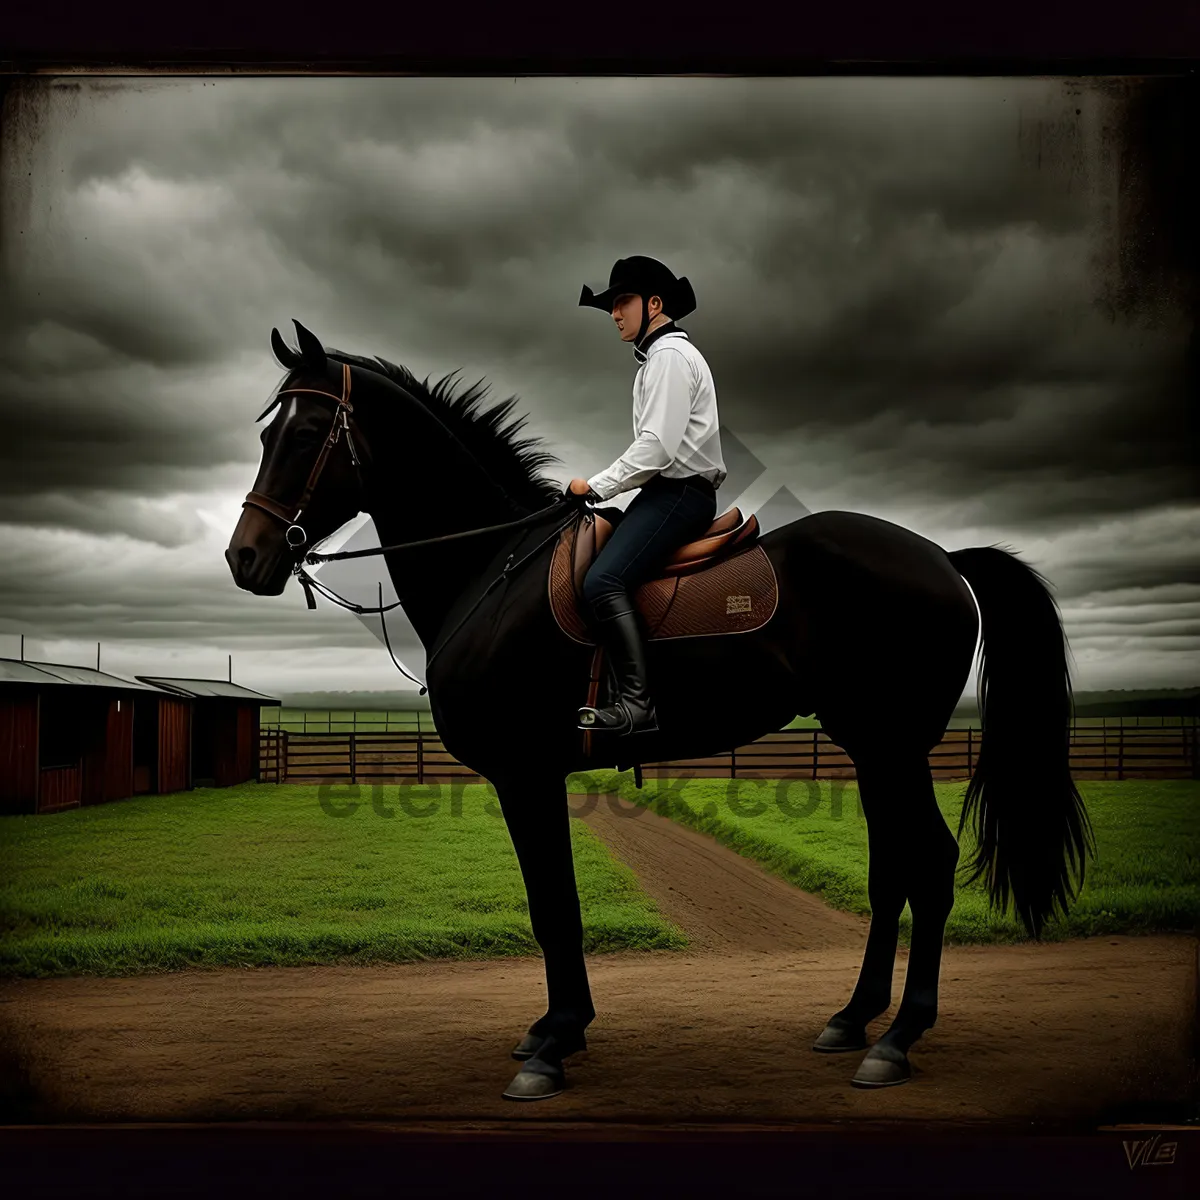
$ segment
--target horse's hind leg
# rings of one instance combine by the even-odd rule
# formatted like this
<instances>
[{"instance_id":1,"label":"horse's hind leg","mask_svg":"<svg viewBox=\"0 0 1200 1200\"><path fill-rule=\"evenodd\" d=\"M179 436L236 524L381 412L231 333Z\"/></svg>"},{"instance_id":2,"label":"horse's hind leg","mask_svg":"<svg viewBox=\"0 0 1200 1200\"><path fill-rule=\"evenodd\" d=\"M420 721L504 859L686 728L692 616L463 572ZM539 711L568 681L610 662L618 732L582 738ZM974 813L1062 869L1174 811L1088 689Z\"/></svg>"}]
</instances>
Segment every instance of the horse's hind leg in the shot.
<instances>
[{"instance_id":1,"label":"horse's hind leg","mask_svg":"<svg viewBox=\"0 0 1200 1200\"><path fill-rule=\"evenodd\" d=\"M860 765L859 772L865 811L869 813L866 797L868 790L878 802L880 779L886 778L890 784L884 825L890 835L886 851L898 881L898 892L907 898L912 918L912 934L905 985L900 1006L890 1027L866 1055L852 1081L860 1087L880 1087L906 1082L912 1075L906 1052L937 1019L939 981L945 925L954 903L954 877L959 855L958 845L938 808L926 752L892 752L883 766ZM894 908L896 892L890 892L889 918ZM872 881L876 842L872 840ZM882 978L882 966L871 966ZM879 993L868 993L877 1004Z\"/></svg>"},{"instance_id":2,"label":"horse's hind leg","mask_svg":"<svg viewBox=\"0 0 1200 1200\"><path fill-rule=\"evenodd\" d=\"M869 866L868 890L871 918L867 944L857 983L847 1005L835 1013L813 1046L814 1050L828 1053L863 1050L867 1045L867 1024L887 1010L891 1002L893 971L898 942L898 925L906 899L902 859L896 846L903 809L886 792L890 777L886 770L874 770L865 760L856 762L859 793L868 828Z\"/></svg>"}]
</instances>

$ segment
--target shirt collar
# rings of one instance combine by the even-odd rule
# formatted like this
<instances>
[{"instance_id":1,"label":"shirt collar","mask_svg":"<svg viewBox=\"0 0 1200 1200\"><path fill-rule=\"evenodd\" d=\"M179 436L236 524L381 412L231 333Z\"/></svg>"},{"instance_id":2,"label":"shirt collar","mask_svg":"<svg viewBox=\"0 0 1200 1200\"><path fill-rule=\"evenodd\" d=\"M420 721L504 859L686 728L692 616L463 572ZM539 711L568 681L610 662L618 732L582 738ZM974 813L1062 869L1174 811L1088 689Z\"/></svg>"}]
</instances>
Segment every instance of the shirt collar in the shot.
<instances>
[{"instance_id":1,"label":"shirt collar","mask_svg":"<svg viewBox=\"0 0 1200 1200\"><path fill-rule=\"evenodd\" d=\"M668 334L677 334L687 338L686 331L677 328L673 321L669 321L645 337L640 344L634 347L633 356L638 363L645 363L649 348L659 339Z\"/></svg>"}]
</instances>

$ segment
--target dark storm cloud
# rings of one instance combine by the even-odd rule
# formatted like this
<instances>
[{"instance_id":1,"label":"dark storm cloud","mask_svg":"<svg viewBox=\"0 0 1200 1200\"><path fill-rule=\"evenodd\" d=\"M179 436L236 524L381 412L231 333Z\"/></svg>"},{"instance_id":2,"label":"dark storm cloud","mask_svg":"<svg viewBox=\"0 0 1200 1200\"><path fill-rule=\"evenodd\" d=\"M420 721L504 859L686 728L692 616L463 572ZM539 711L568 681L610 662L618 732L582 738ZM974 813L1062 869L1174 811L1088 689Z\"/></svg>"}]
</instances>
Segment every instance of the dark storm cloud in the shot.
<instances>
[{"instance_id":1,"label":"dark storm cloud","mask_svg":"<svg viewBox=\"0 0 1200 1200\"><path fill-rule=\"evenodd\" d=\"M190 544L203 532L203 524L193 513L154 503L139 495L100 490L88 492L81 485L70 496L60 493L25 495L14 487L14 494L4 496L4 512L6 521L12 524L53 528L67 528L103 537L111 536L115 529L130 537L168 547Z\"/></svg>"},{"instance_id":2,"label":"dark storm cloud","mask_svg":"<svg viewBox=\"0 0 1200 1200\"><path fill-rule=\"evenodd\" d=\"M530 361L596 371L583 401L603 405L617 376L604 336L571 303L584 277L597 283L631 231L694 276L702 301L692 326L712 358L731 419L769 433L789 428L797 411L809 424L850 428L895 408L909 419L983 420L1000 415L1019 428L1019 392L1034 382L1064 388L1083 379L1104 379L1097 410L1141 408L1141 418L1121 431L1139 463L1168 469L1159 486L1177 495L1184 485L1176 438L1155 441L1153 418L1170 403L1166 390L1132 396L1122 377L1131 334L1109 329L1091 304L1084 130L1069 88L1034 81L752 80L541 81L433 80L274 80L105 90L108 99L86 105L87 93L66 93L89 117L62 155L75 189L59 201L76 223L71 249L48 280L41 264L25 278L19 313L48 318L125 356L184 366L263 346L265 311L339 304L339 328L321 336L370 344L372 353L481 374ZM1066 129L1055 157L1036 167L1036 132ZM157 118L132 137L114 109L143 112L152 106ZM1158 369L1179 347L1148 346L1132 370ZM964 492L979 463L965 460L940 486ZM1114 482L1107 464L1091 465L1076 436L1069 458ZM202 433L182 442L198 459L212 439ZM997 471L1020 470L1021 460L1000 456Z\"/></svg>"},{"instance_id":3,"label":"dark storm cloud","mask_svg":"<svg viewBox=\"0 0 1200 1200\"><path fill-rule=\"evenodd\" d=\"M651 252L693 279L701 305L687 324L714 367L724 422L784 476L807 506L926 514L930 532L1017 530L1059 538L1047 554L1074 594L1192 578L1178 559L1139 553L1196 489L1181 387L1185 324L1170 310L1154 326L1111 321L1098 301L1118 179L1098 140L1112 105L1091 86L1031 80L366 80L56 81L32 142L6 152L5 267L0 328L0 416L19 436L0 443L0 519L10 526L59 527L205 554L215 616L231 595L216 532L195 514L205 504L231 527L258 460L252 417L281 374L266 346L270 329L298 317L329 345L405 363L421 376L462 368L464 382L490 377L495 401L516 391L533 434L564 460L559 477L598 471L628 444L631 361L604 316L574 306L581 283L602 284L615 256ZM1085 527L1103 516L1130 516L1128 546L1096 547ZM213 636L205 609L179 619ZM256 635L269 636L250 608L235 608Z\"/></svg>"},{"instance_id":4,"label":"dark storm cloud","mask_svg":"<svg viewBox=\"0 0 1200 1200\"><path fill-rule=\"evenodd\" d=\"M1100 527L1082 535L1082 544L1057 565L1054 582L1060 596L1065 598L1096 597L1102 603L1107 594L1139 592L1141 596L1130 596L1124 603L1141 611L1145 602L1152 601L1154 593L1174 588L1191 588L1194 592L1176 597L1173 602L1200 614L1200 557L1197 553L1197 535L1192 514L1181 512L1164 516L1159 522L1128 522L1116 528Z\"/></svg>"},{"instance_id":5,"label":"dark storm cloud","mask_svg":"<svg viewBox=\"0 0 1200 1200\"><path fill-rule=\"evenodd\" d=\"M163 375L138 363L75 374L18 375L0 368L0 385L14 400L36 392L20 409L17 443L6 444L8 462L0 473L0 492L5 520L17 520L45 495L61 496L65 489L90 505L101 492L125 496L187 490L188 483L205 485L204 477L223 462L244 461L247 456L245 423L235 423L226 406L220 421L213 422L213 410L223 408L220 379L209 373Z\"/></svg>"}]
</instances>

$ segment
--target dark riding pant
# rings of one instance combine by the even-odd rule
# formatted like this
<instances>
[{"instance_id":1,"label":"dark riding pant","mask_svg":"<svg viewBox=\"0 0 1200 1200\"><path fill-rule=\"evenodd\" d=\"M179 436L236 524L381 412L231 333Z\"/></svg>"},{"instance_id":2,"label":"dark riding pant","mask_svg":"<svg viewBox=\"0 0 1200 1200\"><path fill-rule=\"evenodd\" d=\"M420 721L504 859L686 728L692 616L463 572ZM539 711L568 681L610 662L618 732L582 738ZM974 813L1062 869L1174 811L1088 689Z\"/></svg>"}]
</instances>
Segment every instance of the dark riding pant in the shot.
<instances>
[{"instance_id":1,"label":"dark riding pant","mask_svg":"<svg viewBox=\"0 0 1200 1200\"><path fill-rule=\"evenodd\" d=\"M716 490L710 481L700 475L674 480L660 474L653 477L631 502L586 574L582 586L583 599L590 606L600 597L623 593L631 598L640 585L656 577L671 555L683 544L701 537L711 525L716 515Z\"/></svg>"}]
</instances>

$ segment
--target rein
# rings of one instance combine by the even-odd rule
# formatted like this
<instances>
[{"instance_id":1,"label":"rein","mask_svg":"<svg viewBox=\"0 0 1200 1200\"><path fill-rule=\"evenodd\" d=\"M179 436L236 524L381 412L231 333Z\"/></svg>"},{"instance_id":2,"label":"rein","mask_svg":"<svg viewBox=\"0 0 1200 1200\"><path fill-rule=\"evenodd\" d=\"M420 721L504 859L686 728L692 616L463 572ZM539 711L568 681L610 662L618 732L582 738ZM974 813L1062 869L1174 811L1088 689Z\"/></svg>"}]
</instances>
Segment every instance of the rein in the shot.
<instances>
[{"instance_id":1,"label":"rein","mask_svg":"<svg viewBox=\"0 0 1200 1200\"><path fill-rule=\"evenodd\" d=\"M505 580L573 522L585 499L581 496L578 502L563 497L551 505L513 521L389 546L325 554L310 551L291 568L304 592L308 609L316 609L314 589L331 601L356 614L380 614L386 648L394 664L407 678L420 685L420 695L427 694L427 685L405 670L392 651L383 614L402 604L401 598L391 605L382 606L382 583L379 584L379 607L369 608L345 600L313 578L304 568L304 564L315 565L326 562L387 554L537 524L553 512L571 509L571 515L514 565L515 550L510 554L501 573L487 586L467 612L427 659L426 669L498 583ZM350 401L351 377L349 365L344 363L342 395L311 388L282 388L276 395L297 393L314 394L333 401L336 405L331 428L307 480L298 504L289 509L261 493L250 491L242 505L257 508L285 525L285 539L289 547L297 550L307 542L307 534L298 522L314 492L327 460L344 432L362 499L366 494L361 462L352 439L350 416L354 411Z\"/></svg>"}]
</instances>

